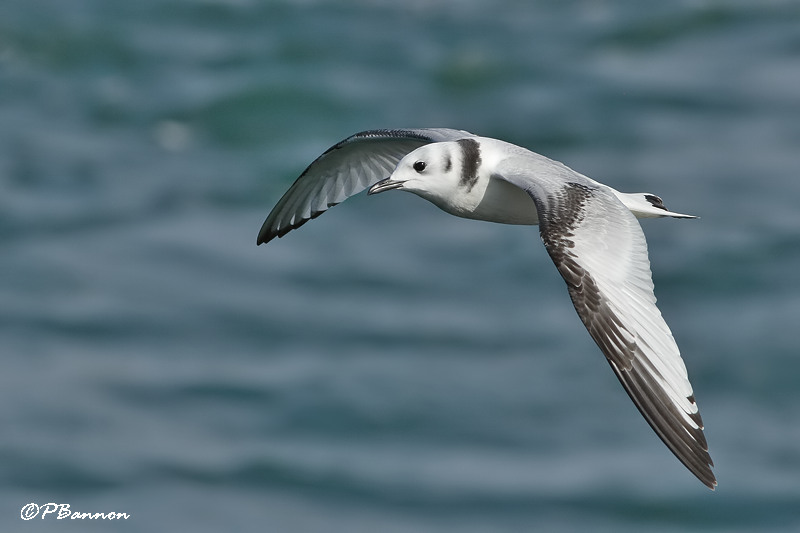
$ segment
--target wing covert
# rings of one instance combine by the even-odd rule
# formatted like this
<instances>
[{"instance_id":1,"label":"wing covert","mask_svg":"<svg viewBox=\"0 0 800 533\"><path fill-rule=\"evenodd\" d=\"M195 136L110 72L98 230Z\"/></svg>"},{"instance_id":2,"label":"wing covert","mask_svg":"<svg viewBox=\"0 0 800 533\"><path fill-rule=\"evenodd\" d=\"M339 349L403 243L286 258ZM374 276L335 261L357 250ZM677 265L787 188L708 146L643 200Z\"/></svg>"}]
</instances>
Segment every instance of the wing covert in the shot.
<instances>
[{"instance_id":1,"label":"wing covert","mask_svg":"<svg viewBox=\"0 0 800 533\"><path fill-rule=\"evenodd\" d=\"M635 217L608 188L577 173L566 178L563 174L557 179L542 179L516 170L499 176L527 191L535 202L539 215L540 234L547 251L566 283L575 309L593 339L600 348L624 388L648 423L679 460L705 485L713 489L716 484L702 422L678 347L656 304L645 237Z\"/></svg>"}]
</instances>

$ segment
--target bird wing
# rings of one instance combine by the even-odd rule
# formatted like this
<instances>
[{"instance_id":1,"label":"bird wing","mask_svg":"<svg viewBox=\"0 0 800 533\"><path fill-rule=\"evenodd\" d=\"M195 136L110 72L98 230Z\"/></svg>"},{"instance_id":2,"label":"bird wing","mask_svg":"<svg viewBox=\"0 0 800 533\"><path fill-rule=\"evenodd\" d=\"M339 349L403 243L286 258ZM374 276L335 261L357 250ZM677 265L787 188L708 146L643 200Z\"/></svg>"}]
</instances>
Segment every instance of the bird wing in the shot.
<instances>
[{"instance_id":1,"label":"bird wing","mask_svg":"<svg viewBox=\"0 0 800 533\"><path fill-rule=\"evenodd\" d=\"M258 235L257 244L265 243L276 237L280 237L323 213L328 209L390 175L400 160L408 153L425 144L475 136L467 132L442 128L424 129L386 129L365 131L352 135L333 146L312 162L277 203L263 224Z\"/></svg>"},{"instance_id":2,"label":"bird wing","mask_svg":"<svg viewBox=\"0 0 800 533\"><path fill-rule=\"evenodd\" d=\"M642 229L632 213L616 198L611 189L560 165L552 168L550 174L542 173L544 162L539 160L532 165L538 170L532 172L529 164L510 164L496 176L526 190L535 202L539 215L540 235L548 253L565 281L577 313L636 406L661 439L685 466L712 490L716 484L702 422L685 366L675 341L656 304L646 242Z\"/></svg>"}]
</instances>

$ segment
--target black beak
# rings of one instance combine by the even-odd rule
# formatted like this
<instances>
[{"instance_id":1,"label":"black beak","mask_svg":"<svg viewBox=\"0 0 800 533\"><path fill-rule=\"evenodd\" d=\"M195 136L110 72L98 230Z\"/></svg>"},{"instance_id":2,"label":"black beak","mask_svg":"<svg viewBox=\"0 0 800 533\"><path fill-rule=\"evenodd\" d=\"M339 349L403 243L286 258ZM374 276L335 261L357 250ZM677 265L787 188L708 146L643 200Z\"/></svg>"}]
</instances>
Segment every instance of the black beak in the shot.
<instances>
[{"instance_id":1,"label":"black beak","mask_svg":"<svg viewBox=\"0 0 800 533\"><path fill-rule=\"evenodd\" d=\"M368 195L376 194L382 192L389 190L401 188L403 185L403 181L394 181L389 178L387 178L377 182L368 189Z\"/></svg>"}]
</instances>

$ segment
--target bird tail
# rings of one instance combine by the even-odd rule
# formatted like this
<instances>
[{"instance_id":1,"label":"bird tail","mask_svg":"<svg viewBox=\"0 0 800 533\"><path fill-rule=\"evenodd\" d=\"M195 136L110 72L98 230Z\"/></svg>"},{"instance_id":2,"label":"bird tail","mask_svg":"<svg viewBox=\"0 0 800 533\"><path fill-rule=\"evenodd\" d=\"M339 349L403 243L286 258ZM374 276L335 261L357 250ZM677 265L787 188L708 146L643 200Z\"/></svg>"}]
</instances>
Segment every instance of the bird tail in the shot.
<instances>
[{"instance_id":1,"label":"bird tail","mask_svg":"<svg viewBox=\"0 0 800 533\"><path fill-rule=\"evenodd\" d=\"M622 193L614 191L620 201L638 218L649 218L670 216L676 218L697 218L696 216L683 214L669 211L664 205L662 199L655 195L648 193Z\"/></svg>"}]
</instances>

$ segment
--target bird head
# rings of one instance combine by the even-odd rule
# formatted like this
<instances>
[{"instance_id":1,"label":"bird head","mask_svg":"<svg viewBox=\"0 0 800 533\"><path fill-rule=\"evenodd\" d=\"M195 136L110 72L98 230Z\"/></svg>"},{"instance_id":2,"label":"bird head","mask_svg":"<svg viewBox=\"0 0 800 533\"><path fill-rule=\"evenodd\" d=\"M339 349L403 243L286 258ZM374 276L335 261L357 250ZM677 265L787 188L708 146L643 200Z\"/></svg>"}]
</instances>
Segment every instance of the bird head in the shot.
<instances>
[{"instance_id":1,"label":"bird head","mask_svg":"<svg viewBox=\"0 0 800 533\"><path fill-rule=\"evenodd\" d=\"M374 194L393 189L397 189L414 193L440 206L447 203L450 199L457 195L459 189L461 162L461 153L456 142L439 142L425 145L411 152L401 159L391 176L374 184L369 190L367 194Z\"/></svg>"}]
</instances>

